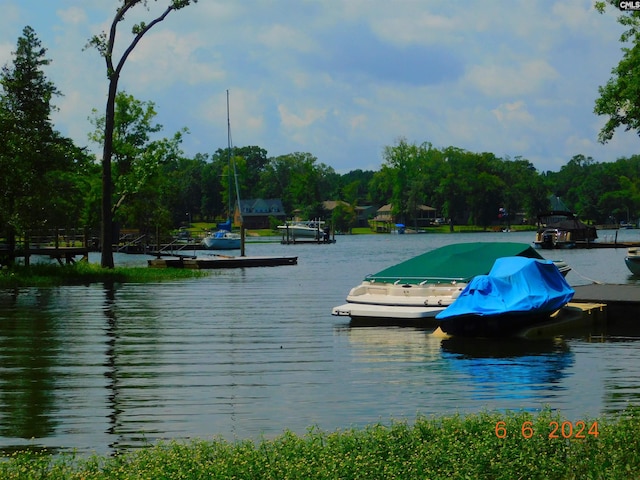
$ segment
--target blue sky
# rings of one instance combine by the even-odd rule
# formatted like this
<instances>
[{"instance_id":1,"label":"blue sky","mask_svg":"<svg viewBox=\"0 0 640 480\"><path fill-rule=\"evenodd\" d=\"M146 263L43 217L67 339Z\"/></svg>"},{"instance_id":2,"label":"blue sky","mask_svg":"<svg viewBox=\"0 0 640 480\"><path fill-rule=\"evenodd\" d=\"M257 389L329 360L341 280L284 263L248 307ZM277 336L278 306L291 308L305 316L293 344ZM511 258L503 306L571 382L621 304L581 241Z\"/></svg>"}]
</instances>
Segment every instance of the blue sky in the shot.
<instances>
[{"instance_id":1,"label":"blue sky","mask_svg":"<svg viewBox=\"0 0 640 480\"><path fill-rule=\"evenodd\" d=\"M201 0L196 4L171 14L145 36L125 65L119 87L141 100L155 102L165 138L185 126L191 131L182 145L187 156L227 147L226 90L230 89L232 137L235 146L258 145L272 156L307 151L340 173L359 168L378 170L383 161L382 150L402 137L413 143L431 142L437 149L452 146L475 152L491 152L502 158L522 157L532 162L539 171L557 171L575 155L583 154L603 163L638 153L640 140L633 132L619 131L607 145L597 143L597 134L606 119L592 113L599 86L604 85L622 56L617 12L610 10L603 16L594 11L592 0L545 1L491 0L484 1L430 0ZM0 65L8 64L25 25L32 26L53 62L44 72L64 95L54 100L59 110L53 118L56 130L99 153L100 148L87 140L93 108L103 112L107 88L104 62L95 50L82 50L90 37L108 28L120 0L0 0ZM166 6L169 0L149 1L149 12L138 6L119 28L119 52L129 43L133 21L150 20Z\"/></svg>"}]
</instances>

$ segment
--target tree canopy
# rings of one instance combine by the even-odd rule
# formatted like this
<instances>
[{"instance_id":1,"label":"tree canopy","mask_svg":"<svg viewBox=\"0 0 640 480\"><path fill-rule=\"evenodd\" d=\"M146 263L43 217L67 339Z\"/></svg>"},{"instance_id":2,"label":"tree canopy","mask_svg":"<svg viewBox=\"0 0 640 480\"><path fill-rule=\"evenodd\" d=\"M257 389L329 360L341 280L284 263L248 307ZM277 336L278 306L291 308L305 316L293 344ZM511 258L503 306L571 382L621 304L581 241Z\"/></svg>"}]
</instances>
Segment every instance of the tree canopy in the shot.
<instances>
[{"instance_id":1,"label":"tree canopy","mask_svg":"<svg viewBox=\"0 0 640 480\"><path fill-rule=\"evenodd\" d=\"M82 201L87 185L78 177L88 169L88 155L70 140L61 136L54 128L51 119L53 109L52 98L61 94L53 83L47 79L43 69L52 62L46 58L46 50L31 27L26 25L17 43L13 64L3 66L0 78L2 93L0 100L0 128L3 140L0 147L0 224L6 225L8 242L11 253L15 250L15 232L24 233L42 229L49 225L63 226L69 219L80 216Z\"/></svg>"}]
</instances>

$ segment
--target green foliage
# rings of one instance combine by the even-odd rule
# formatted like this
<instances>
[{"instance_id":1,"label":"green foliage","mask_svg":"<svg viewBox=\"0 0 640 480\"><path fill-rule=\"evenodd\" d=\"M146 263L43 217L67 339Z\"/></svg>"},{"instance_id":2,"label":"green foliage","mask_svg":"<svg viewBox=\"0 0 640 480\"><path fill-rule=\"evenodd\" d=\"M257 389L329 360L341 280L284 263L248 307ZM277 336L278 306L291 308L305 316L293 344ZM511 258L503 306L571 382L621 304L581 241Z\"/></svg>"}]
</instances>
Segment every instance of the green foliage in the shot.
<instances>
[{"instance_id":1,"label":"green foliage","mask_svg":"<svg viewBox=\"0 0 640 480\"><path fill-rule=\"evenodd\" d=\"M78 262L74 264L62 266L55 264L39 264L28 266L16 265L0 270L0 288L12 288L33 286L84 285L99 282L108 282L131 283L151 282L184 278L190 278L209 275L206 271L187 269L161 269L141 267L121 267L105 270L98 265L86 262Z\"/></svg>"},{"instance_id":2,"label":"green foliage","mask_svg":"<svg viewBox=\"0 0 640 480\"><path fill-rule=\"evenodd\" d=\"M605 85L598 88L600 97L595 102L594 113L609 117L600 131L598 138L600 142L605 143L612 139L617 128L623 127L627 130L634 130L640 135L640 12L634 11L618 15L618 22L628 29L621 36L620 40L623 44L632 43L622 48L623 56L619 63L611 70L612 76ZM596 8L603 14L605 9L605 2L596 2ZM609 1L610 4L617 8L617 1Z\"/></svg>"},{"instance_id":3,"label":"green foliage","mask_svg":"<svg viewBox=\"0 0 640 480\"><path fill-rule=\"evenodd\" d=\"M424 478L435 479L468 478L478 479L551 478L573 479L590 478L612 479L635 478L640 474L640 441L637 433L640 422L638 409L632 407L611 419L581 419L591 433L582 432L583 438L576 438L575 421L567 420L547 409L534 415L524 412L488 413L439 417L418 417L412 425L404 421L397 421L388 425L376 424L361 428L327 433L312 427L302 436L287 431L274 439L264 439L257 443L246 441L202 440L163 442L156 445L111 457L80 458L73 455L49 456L42 453L15 453L0 463L0 477L9 478L89 479L182 478L340 479L383 478L411 479ZM564 425L565 430L556 430L554 439L554 425Z\"/></svg>"},{"instance_id":4,"label":"green foliage","mask_svg":"<svg viewBox=\"0 0 640 480\"><path fill-rule=\"evenodd\" d=\"M82 176L90 169L91 159L88 154L55 131L50 118L54 107L51 103L53 97L60 94L52 82L47 79L42 69L51 63L45 56L47 51L41 44L32 28L27 26L18 40L13 65L4 65L0 79L2 94L0 98L0 129L3 139L0 151L0 223L7 226L10 248L16 234L26 235L46 225L64 225L72 217L75 223L81 215L82 203L89 190L89 186Z\"/></svg>"},{"instance_id":5,"label":"green foliage","mask_svg":"<svg viewBox=\"0 0 640 480\"><path fill-rule=\"evenodd\" d=\"M333 209L331 220L334 230L341 232L349 232L351 228L355 225L356 217L356 213L352 205L344 204L340 203Z\"/></svg>"}]
</instances>

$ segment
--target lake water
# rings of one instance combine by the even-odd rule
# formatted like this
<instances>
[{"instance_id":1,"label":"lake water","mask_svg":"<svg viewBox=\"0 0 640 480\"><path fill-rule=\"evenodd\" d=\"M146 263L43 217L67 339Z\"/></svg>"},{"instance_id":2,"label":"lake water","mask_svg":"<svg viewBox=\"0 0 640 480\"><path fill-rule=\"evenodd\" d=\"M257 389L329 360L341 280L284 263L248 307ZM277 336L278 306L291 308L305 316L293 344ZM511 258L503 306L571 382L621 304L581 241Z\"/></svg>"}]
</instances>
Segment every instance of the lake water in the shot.
<instances>
[{"instance_id":1,"label":"lake water","mask_svg":"<svg viewBox=\"0 0 640 480\"><path fill-rule=\"evenodd\" d=\"M444 340L430 335L431 330L393 327L349 327L348 318L333 317L330 312L363 277L423 252L450 243L476 241L516 241L530 244L534 233L486 233L480 234L339 236L333 245L281 245L277 243L248 243L247 255L297 255L299 265L214 271L208 277L155 284L95 285L0 291L0 450L28 447L106 454L164 439L209 438L241 439L277 436L286 429L303 434L311 425L329 431L396 419L414 420L416 416L512 409L536 410L548 406L574 421L614 412L640 400L640 338L633 335L592 339L583 334L552 341L503 342ZM623 261L627 249L541 251L548 258L562 258L574 268L566 278L573 285L598 282L639 284L640 280L630 275ZM146 264L147 256L116 256L116 264ZM640 241L640 230L619 231L618 240Z\"/></svg>"}]
</instances>

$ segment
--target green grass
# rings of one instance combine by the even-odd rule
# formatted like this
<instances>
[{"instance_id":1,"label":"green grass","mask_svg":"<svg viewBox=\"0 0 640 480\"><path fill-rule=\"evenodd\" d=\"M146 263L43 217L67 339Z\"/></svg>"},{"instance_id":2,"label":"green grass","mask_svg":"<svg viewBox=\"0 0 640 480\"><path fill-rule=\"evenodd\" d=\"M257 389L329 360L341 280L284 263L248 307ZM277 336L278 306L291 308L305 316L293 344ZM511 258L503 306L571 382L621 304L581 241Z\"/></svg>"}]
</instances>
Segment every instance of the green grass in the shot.
<instances>
[{"instance_id":1,"label":"green grass","mask_svg":"<svg viewBox=\"0 0 640 480\"><path fill-rule=\"evenodd\" d=\"M130 283L153 282L186 278L201 277L209 274L205 271L189 269L162 269L142 267L117 267L113 269L105 269L96 264L85 262L78 262L74 264L61 266L56 264L34 264L28 267L17 265L7 268L0 269L0 288L10 288L36 286L52 286L88 284L98 282L111 282Z\"/></svg>"},{"instance_id":2,"label":"green grass","mask_svg":"<svg viewBox=\"0 0 640 480\"><path fill-rule=\"evenodd\" d=\"M572 430L568 421L547 410L534 415L522 412L484 413L469 416L419 417L412 425L403 422L328 433L312 428L303 436L287 432L275 438L255 442L247 441L201 440L162 443L110 457L65 455L51 456L43 452L10 454L0 464L0 477L4 479L207 479L212 478L235 479L467 479L577 479L592 478L605 479L636 478L640 477L640 410L631 408L610 419L597 421L598 434L583 432L584 438L575 438L581 420L590 428L596 421L588 419L571 419ZM548 438L555 425L565 424L564 436L558 431L558 438Z\"/></svg>"}]
</instances>

